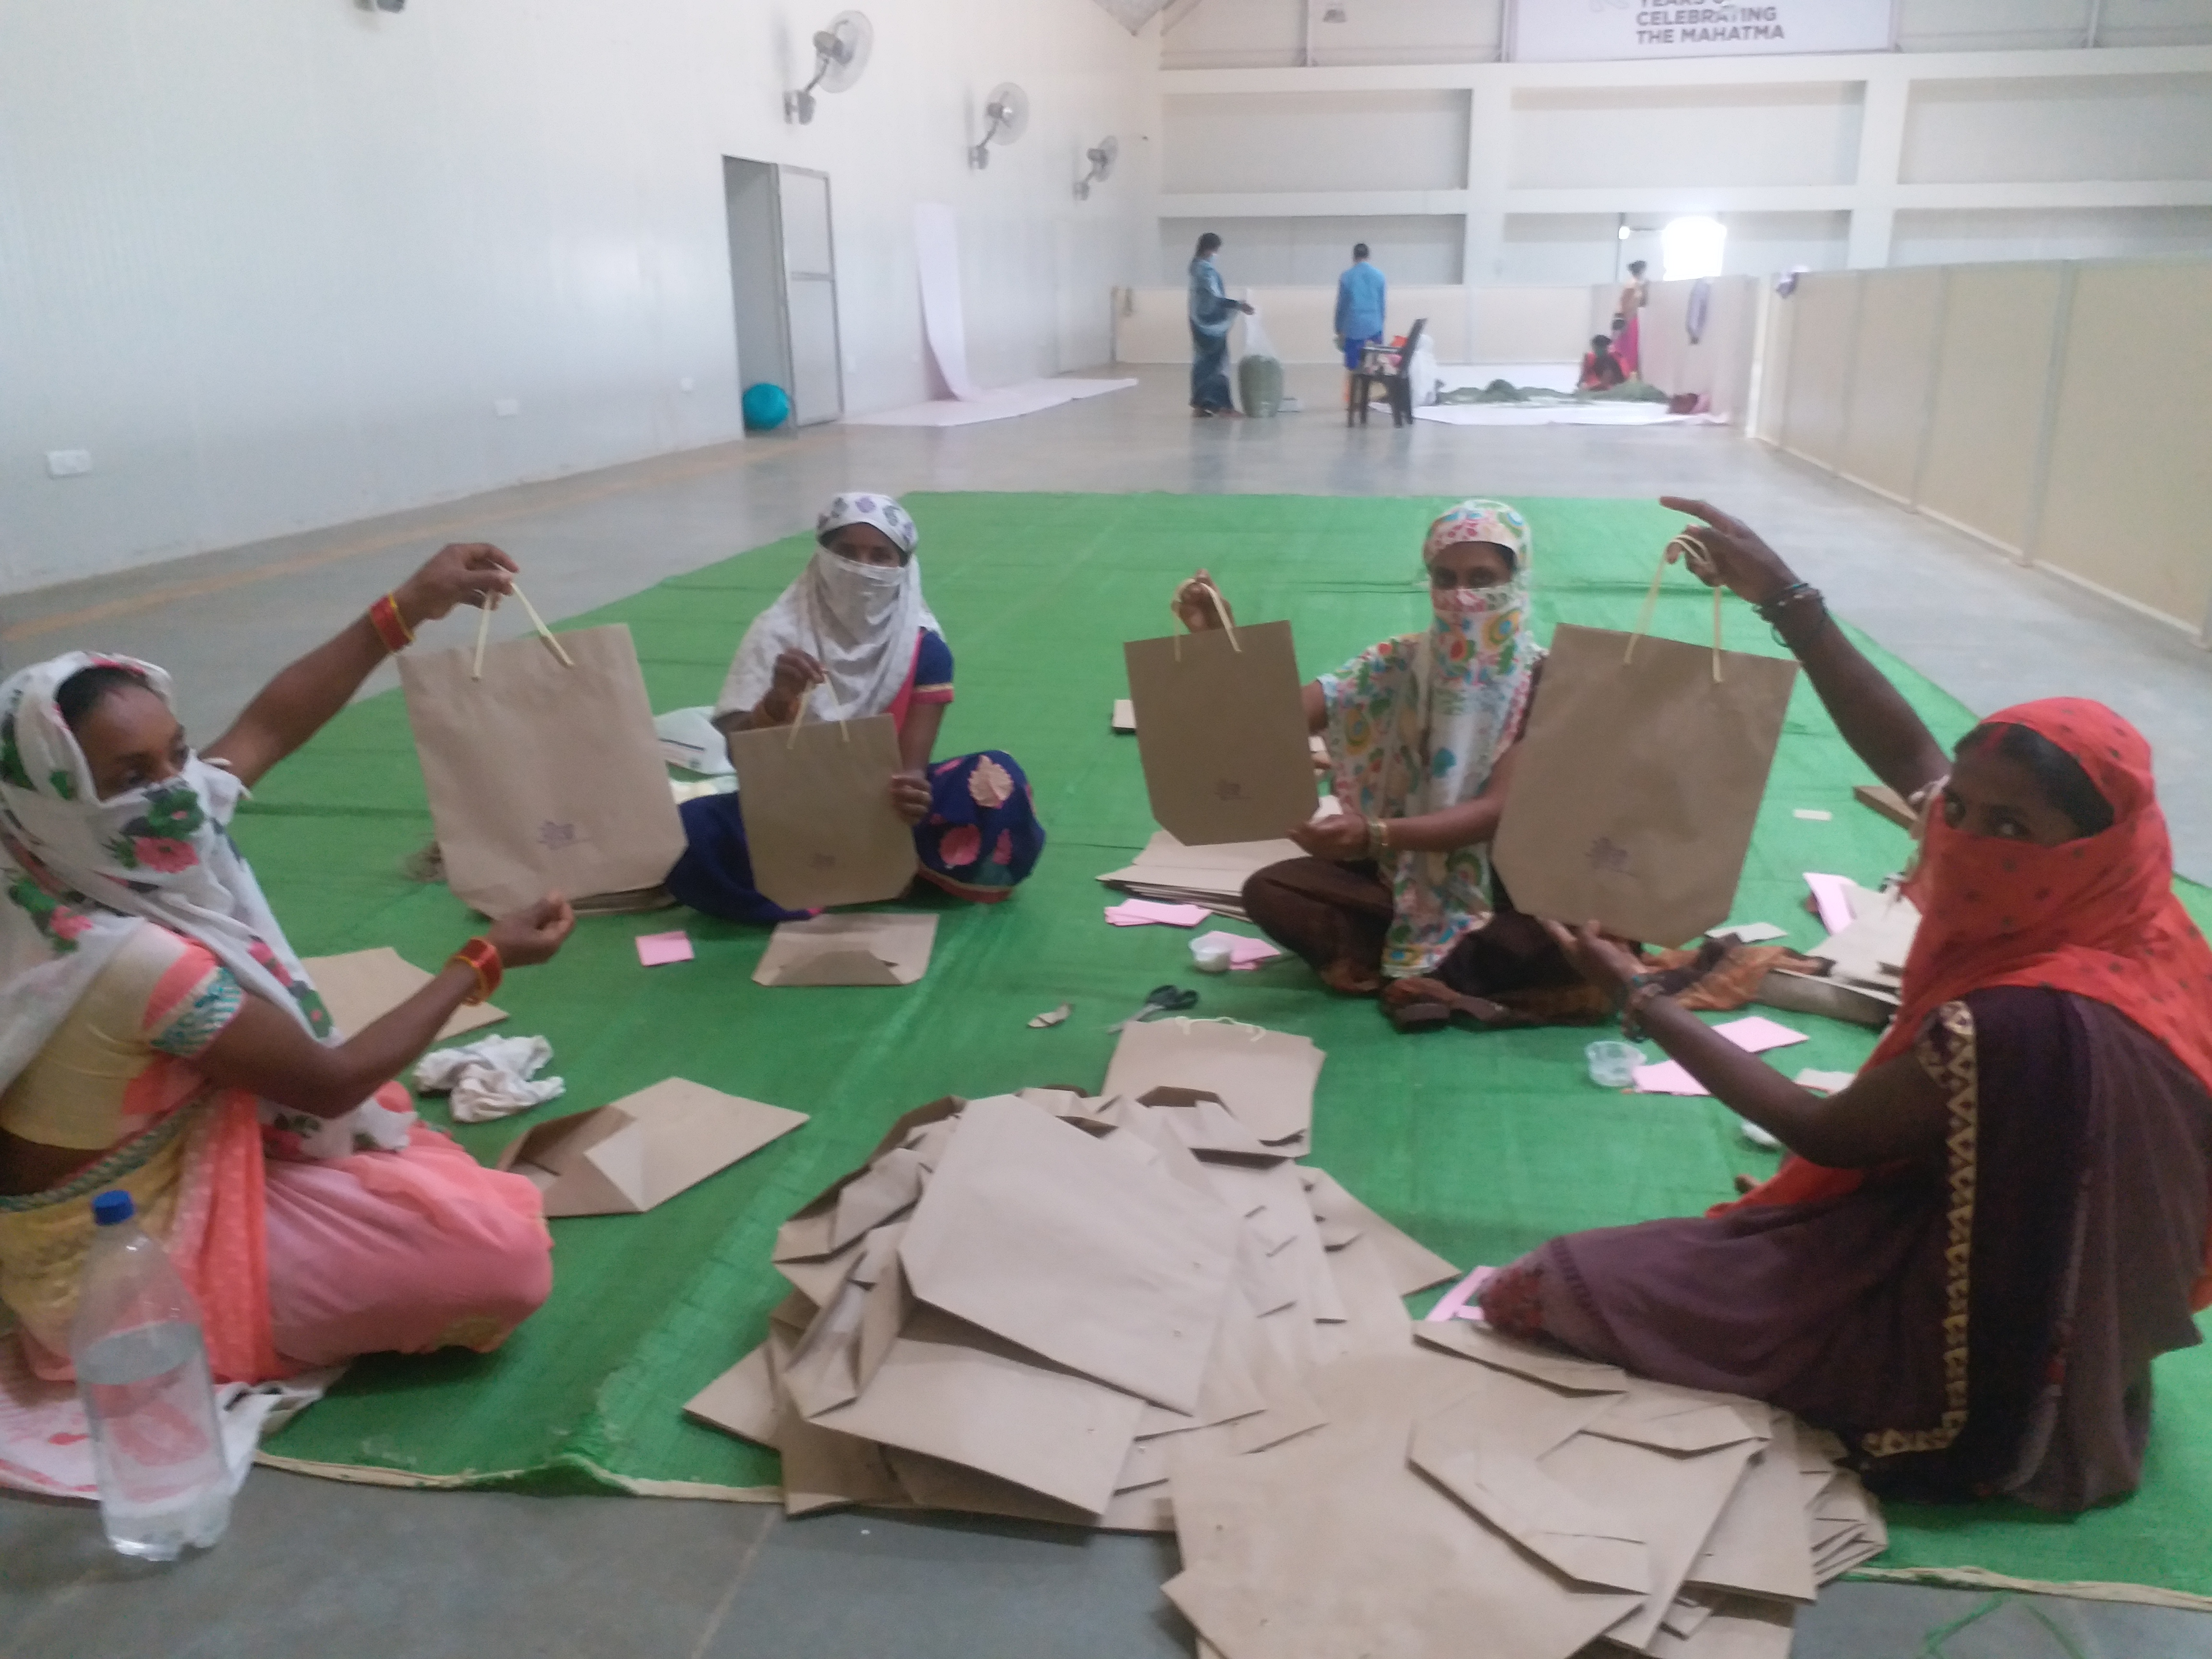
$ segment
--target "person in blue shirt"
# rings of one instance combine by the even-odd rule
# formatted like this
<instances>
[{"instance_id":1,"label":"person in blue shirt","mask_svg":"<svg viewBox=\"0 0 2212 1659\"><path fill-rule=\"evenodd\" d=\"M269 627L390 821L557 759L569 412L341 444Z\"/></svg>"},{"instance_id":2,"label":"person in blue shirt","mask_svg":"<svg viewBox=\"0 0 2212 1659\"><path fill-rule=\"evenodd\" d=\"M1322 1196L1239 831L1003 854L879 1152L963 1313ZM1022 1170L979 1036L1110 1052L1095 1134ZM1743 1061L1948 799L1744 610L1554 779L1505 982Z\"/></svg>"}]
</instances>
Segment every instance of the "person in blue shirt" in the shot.
<instances>
[{"instance_id":1,"label":"person in blue shirt","mask_svg":"<svg viewBox=\"0 0 2212 1659\"><path fill-rule=\"evenodd\" d=\"M1358 371L1365 346L1382 343L1388 283L1383 274L1370 262L1369 246L1360 242L1352 248L1353 264L1340 276L1334 316L1334 329L1347 371Z\"/></svg>"},{"instance_id":2,"label":"person in blue shirt","mask_svg":"<svg viewBox=\"0 0 2212 1659\"><path fill-rule=\"evenodd\" d=\"M1200 235L1189 269L1189 318L1194 347L1191 401L1194 416L1236 416L1226 370L1229 332L1237 313L1252 313L1254 307L1229 298L1212 255L1221 247L1221 237L1210 231Z\"/></svg>"}]
</instances>

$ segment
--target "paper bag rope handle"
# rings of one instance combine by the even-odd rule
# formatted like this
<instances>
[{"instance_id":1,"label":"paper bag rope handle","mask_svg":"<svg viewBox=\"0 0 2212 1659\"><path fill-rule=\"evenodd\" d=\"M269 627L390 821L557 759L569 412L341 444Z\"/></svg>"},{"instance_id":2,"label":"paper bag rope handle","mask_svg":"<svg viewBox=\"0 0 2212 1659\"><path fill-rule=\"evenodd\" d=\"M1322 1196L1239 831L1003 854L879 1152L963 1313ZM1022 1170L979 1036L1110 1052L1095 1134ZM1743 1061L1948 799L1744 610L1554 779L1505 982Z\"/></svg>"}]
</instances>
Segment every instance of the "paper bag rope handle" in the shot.
<instances>
[{"instance_id":1,"label":"paper bag rope handle","mask_svg":"<svg viewBox=\"0 0 2212 1659\"><path fill-rule=\"evenodd\" d=\"M1680 548L1686 560L1703 556L1701 549L1686 535L1676 535L1663 551L1647 592L1624 654L1624 664L1632 663L1636 643L1649 631L1655 612L1662 583L1669 562L1666 555ZM1716 585L1712 590L1712 678L1717 684L1723 681L1722 647L1722 589Z\"/></svg>"},{"instance_id":2,"label":"paper bag rope handle","mask_svg":"<svg viewBox=\"0 0 2212 1659\"><path fill-rule=\"evenodd\" d=\"M511 590L525 609L533 626L550 651L563 665L573 668L575 665L574 659L565 650L519 585L515 583ZM497 596L494 595L480 608L480 617L477 633L471 679L481 680L483 672L483 660L491 611L496 607Z\"/></svg>"},{"instance_id":3,"label":"paper bag rope handle","mask_svg":"<svg viewBox=\"0 0 2212 1659\"><path fill-rule=\"evenodd\" d=\"M794 748L807 702L814 687L810 685L803 690L793 713L787 744L787 750ZM850 743L848 723L841 717L837 721L842 737L846 743Z\"/></svg>"},{"instance_id":4,"label":"paper bag rope handle","mask_svg":"<svg viewBox=\"0 0 2212 1659\"><path fill-rule=\"evenodd\" d=\"M1209 599L1228 636L1233 651L1241 655L1241 644L1238 641L1233 620L1218 586L1210 581L1200 582L1194 580L1188 585L1200 592ZM1175 660L1180 662L1180 635L1173 636Z\"/></svg>"}]
</instances>

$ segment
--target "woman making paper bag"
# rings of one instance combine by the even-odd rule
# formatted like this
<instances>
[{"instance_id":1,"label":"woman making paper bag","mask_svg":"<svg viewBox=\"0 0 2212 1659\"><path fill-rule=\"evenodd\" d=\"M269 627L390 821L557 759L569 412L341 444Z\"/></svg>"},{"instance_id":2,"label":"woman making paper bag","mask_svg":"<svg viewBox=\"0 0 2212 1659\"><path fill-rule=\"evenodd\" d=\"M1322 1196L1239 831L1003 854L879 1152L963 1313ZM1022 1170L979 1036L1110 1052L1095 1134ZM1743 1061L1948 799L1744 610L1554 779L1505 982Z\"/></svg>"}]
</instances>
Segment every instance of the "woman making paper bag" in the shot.
<instances>
[{"instance_id":1,"label":"woman making paper bag","mask_svg":"<svg viewBox=\"0 0 2212 1659\"><path fill-rule=\"evenodd\" d=\"M2029 702L1991 715L1947 756L1906 702L1830 619L1823 602L1747 526L1701 502L1666 501L1706 521L1686 532L1698 574L1753 603L1794 653L1854 751L1893 789L1922 803L1922 848L1908 890L1923 916L1904 969L1901 1012L1854 1083L1823 1100L1733 1046L1675 1004L1632 956L1595 935L1554 930L1592 981L1617 1000L1627 1036L1654 1041L1724 1103L1791 1151L1776 1177L1707 1216L1566 1235L1503 1270L1480 1298L1487 1321L1666 1382L1758 1396L1847 1436L1875 1484L1893 1493L1950 1499L2004 1495L2073 1512L2136 1489L2149 1429L2152 1358L2198 1340L2191 1310L2211 1305L2212 951L2173 894L2171 849L2141 734L2103 705L2069 698Z\"/></svg>"},{"instance_id":2,"label":"woman making paper bag","mask_svg":"<svg viewBox=\"0 0 2212 1659\"><path fill-rule=\"evenodd\" d=\"M482 1002L507 967L549 960L574 925L570 906L554 896L498 921L399 1007L357 1031L339 1035L228 829L246 789L315 733L420 623L510 590L514 562L495 547L449 546L335 639L283 671L204 752L189 748L161 670L129 659L73 653L15 672L0 692L0 1291L32 1368L46 1378L67 1378L70 1327L97 1193L124 1189L197 1297L216 1377L252 1382L380 1350L494 1349L550 1291L550 1238L531 1182L485 1169L452 1141L413 1121L406 1090L394 1082L464 1002Z\"/></svg>"},{"instance_id":3,"label":"woman making paper bag","mask_svg":"<svg viewBox=\"0 0 2212 1659\"><path fill-rule=\"evenodd\" d=\"M1401 1030L1433 1027L1460 1015L1486 1024L1595 1018L1602 1009L1535 922L1494 899L1487 853L1512 775L1512 747L1526 720L1543 660L1528 617L1533 538L1524 516L1505 502L1467 500L1431 524L1422 548L1431 617L1427 629L1384 641L1303 690L1310 729L1325 738L1339 813L1287 830L1309 856L1261 869L1245 885L1243 902L1255 923L1310 963L1330 989L1349 995L1376 995ZM1220 627L1212 583L1203 571L1177 591L1174 608L1193 632Z\"/></svg>"},{"instance_id":4,"label":"woman making paper bag","mask_svg":"<svg viewBox=\"0 0 2212 1659\"><path fill-rule=\"evenodd\" d=\"M925 599L915 554L920 531L896 500L877 493L856 492L838 495L817 520L817 547L804 573L744 633L714 711L715 726L727 734L887 714L896 726L898 766L883 780L890 806L911 829L917 873L948 892L981 902L1001 902L1032 871L1045 843L1024 772L1008 755L994 750L933 763L932 754L945 708L952 700L952 655ZM757 886L740 797L718 794L687 802L682 809L688 848L666 878L670 892L690 907L728 920L772 925L807 914L782 907Z\"/></svg>"}]
</instances>

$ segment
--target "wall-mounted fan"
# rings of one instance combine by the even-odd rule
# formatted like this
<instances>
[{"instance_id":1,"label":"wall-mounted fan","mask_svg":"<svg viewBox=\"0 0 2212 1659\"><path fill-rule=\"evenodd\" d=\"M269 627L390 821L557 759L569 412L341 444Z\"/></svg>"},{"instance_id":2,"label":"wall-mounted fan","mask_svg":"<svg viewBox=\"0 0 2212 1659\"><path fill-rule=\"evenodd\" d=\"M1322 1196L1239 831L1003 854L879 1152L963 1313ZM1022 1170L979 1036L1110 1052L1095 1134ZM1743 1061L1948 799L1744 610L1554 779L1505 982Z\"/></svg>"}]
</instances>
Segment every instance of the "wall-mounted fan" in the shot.
<instances>
[{"instance_id":1,"label":"wall-mounted fan","mask_svg":"<svg viewBox=\"0 0 2212 1659\"><path fill-rule=\"evenodd\" d=\"M1093 184L1102 183L1109 178L1118 155L1118 139L1110 134L1085 153L1090 170L1073 187L1078 200L1088 200Z\"/></svg>"},{"instance_id":2,"label":"wall-mounted fan","mask_svg":"<svg viewBox=\"0 0 2212 1659\"><path fill-rule=\"evenodd\" d=\"M839 13L828 27L811 37L816 57L813 76L805 88L785 94L786 121L799 125L811 124L817 109L816 90L836 93L848 89L857 82L866 66L872 44L872 28L866 16L856 9Z\"/></svg>"},{"instance_id":3,"label":"wall-mounted fan","mask_svg":"<svg viewBox=\"0 0 2212 1659\"><path fill-rule=\"evenodd\" d=\"M1021 88L1009 82L995 87L989 94L984 112L986 125L982 138L968 151L971 167L979 170L988 167L991 147L994 143L1002 145L1016 143L1025 132L1029 118L1029 100Z\"/></svg>"}]
</instances>

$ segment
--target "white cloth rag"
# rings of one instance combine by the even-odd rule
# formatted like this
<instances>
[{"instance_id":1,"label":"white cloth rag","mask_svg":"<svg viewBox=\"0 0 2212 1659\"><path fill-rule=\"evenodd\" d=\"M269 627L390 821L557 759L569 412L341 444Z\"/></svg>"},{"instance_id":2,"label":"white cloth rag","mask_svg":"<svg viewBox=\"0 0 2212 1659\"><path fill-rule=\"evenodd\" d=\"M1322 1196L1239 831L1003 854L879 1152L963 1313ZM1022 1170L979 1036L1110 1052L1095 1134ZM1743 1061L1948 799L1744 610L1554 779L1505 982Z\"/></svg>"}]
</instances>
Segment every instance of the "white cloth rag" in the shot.
<instances>
[{"instance_id":1,"label":"white cloth rag","mask_svg":"<svg viewBox=\"0 0 2212 1659\"><path fill-rule=\"evenodd\" d=\"M434 1051L422 1058L415 1070L415 1084L421 1093L450 1093L452 1115L459 1121L472 1123L495 1120L550 1101L564 1093L564 1080L556 1077L530 1080L552 1057L551 1045L544 1036L494 1037L460 1047Z\"/></svg>"}]
</instances>

